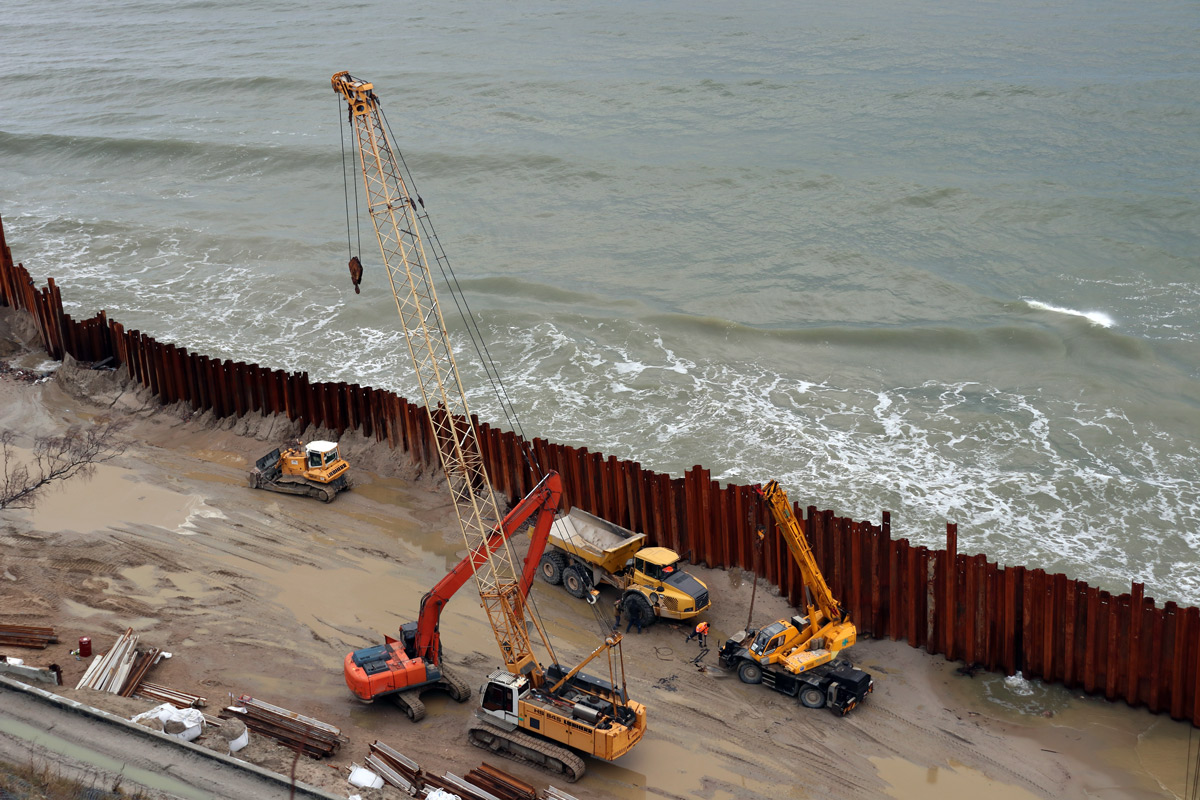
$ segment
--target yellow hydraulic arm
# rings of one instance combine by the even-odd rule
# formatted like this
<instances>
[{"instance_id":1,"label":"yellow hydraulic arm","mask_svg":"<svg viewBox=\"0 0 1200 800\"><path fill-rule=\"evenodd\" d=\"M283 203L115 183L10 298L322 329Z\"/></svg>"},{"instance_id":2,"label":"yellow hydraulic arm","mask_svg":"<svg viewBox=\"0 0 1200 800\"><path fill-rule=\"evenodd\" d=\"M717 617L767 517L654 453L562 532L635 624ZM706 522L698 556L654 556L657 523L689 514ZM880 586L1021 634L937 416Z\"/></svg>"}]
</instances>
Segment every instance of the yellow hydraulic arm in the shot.
<instances>
[{"instance_id":1,"label":"yellow hydraulic arm","mask_svg":"<svg viewBox=\"0 0 1200 800\"><path fill-rule=\"evenodd\" d=\"M436 438L441 464L451 492L467 552L485 551L487 539L501 518L492 493L434 286L421 232L424 219L423 207L409 190L389 140L373 85L342 71L331 77L333 89L345 100L356 137L368 207L426 409ZM507 541L474 570L480 596L508 669L515 675L535 662L524 620L524 598L520 586L520 570Z\"/></svg>"},{"instance_id":2,"label":"yellow hydraulic arm","mask_svg":"<svg viewBox=\"0 0 1200 800\"><path fill-rule=\"evenodd\" d=\"M794 516L791 502L777 481L771 480L760 491L767 502L790 550L800 570L808 596L806 603L811 629L815 633L824 623L837 623L845 621L845 614L826 583L816 563L815 558L800 523Z\"/></svg>"}]
</instances>

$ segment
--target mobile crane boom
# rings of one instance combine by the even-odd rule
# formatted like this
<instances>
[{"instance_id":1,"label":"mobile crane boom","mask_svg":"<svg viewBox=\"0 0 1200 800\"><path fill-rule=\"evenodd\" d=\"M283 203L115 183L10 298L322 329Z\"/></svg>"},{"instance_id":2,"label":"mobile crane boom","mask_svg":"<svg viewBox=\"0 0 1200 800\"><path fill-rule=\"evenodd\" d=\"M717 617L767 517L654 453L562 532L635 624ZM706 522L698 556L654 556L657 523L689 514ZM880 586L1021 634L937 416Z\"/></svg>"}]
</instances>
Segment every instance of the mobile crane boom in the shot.
<instances>
[{"instance_id":1,"label":"mobile crane boom","mask_svg":"<svg viewBox=\"0 0 1200 800\"><path fill-rule=\"evenodd\" d=\"M806 614L774 622L761 628L741 632L725 642L719 650L719 663L723 668L736 669L743 683L763 683L790 696L798 696L803 705L814 708L827 706L843 715L858 705L873 688L873 682L868 674L836 659L842 651L854 645L857 637L856 628L833 595L821 573L799 520L795 518L790 500L777 481L770 481L763 487L755 487L767 504L801 573L804 586Z\"/></svg>"},{"instance_id":2,"label":"mobile crane boom","mask_svg":"<svg viewBox=\"0 0 1200 800\"><path fill-rule=\"evenodd\" d=\"M777 481L772 480L758 491L767 503L794 559L800 570L807 597L808 616L814 635L824 623L843 623L842 634L849 634L850 640L845 646L852 645L856 631L843 612L838 602L834 597L817 565L812 550L798 520L794 516L790 500Z\"/></svg>"},{"instance_id":3,"label":"mobile crane boom","mask_svg":"<svg viewBox=\"0 0 1200 800\"><path fill-rule=\"evenodd\" d=\"M492 673L482 691L482 706L468 731L473 743L520 760L531 761L563 773L573 781L584 772L584 762L567 748L549 744L548 739L605 759L617 758L640 741L646 725L645 707L626 698L623 675L620 688L616 685L613 651L619 654L620 636L615 634L597 647L584 663L608 651L610 681L552 665L544 670L534 655L526 622L526 597L545 542L540 530L542 514L534 533L542 542L532 546L520 570L505 536L492 535L499 517L442 313L436 297L426 247L430 245L443 269L448 266L424 210L424 201L405 183L373 85L342 71L331 77L332 88L346 103L355 136L368 207L416 376L436 439L440 463L454 501L454 506L478 589L505 667ZM457 569L422 603L443 602L466 580ZM427 658L440 660L423 612L413 637L422 639ZM352 273L357 291L362 271L352 268ZM542 628L534 624L547 649L551 649Z\"/></svg>"}]
</instances>

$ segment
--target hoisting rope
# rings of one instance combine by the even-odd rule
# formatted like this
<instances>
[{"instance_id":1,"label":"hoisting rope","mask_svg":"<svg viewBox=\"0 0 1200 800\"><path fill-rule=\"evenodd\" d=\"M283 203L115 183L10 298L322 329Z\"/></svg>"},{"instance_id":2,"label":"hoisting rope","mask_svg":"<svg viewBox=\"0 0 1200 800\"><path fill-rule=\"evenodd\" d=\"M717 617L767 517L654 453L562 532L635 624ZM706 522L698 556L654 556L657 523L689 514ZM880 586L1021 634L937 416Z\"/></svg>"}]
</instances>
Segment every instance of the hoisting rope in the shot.
<instances>
[{"instance_id":1,"label":"hoisting rope","mask_svg":"<svg viewBox=\"0 0 1200 800\"><path fill-rule=\"evenodd\" d=\"M394 154L403 172L406 183L419 206L411 206L421 226L424 240L432 244L436 260L477 355L477 362L482 365L502 413L513 431L518 435L522 450L522 456L537 481L545 475L537 457L524 433L516 410L488 348L487 341L479 327L456 275L441 244L402 152L396 147ZM614 623L597 603L589 602L592 614L602 635L611 630ZM378 112L386 128L388 140L393 143L397 141L380 101L376 100ZM535 597L531 592L527 599L539 625L542 625L542 617L537 607ZM590 574L586 579L588 591L593 588ZM551 646L550 657L558 661Z\"/></svg>"},{"instance_id":2,"label":"hoisting rope","mask_svg":"<svg viewBox=\"0 0 1200 800\"><path fill-rule=\"evenodd\" d=\"M342 152L342 159L347 230L347 236L348 254L351 259L354 255L351 232L351 222L349 198L349 186L353 183L355 206L354 222L358 235L358 251L360 255L362 251L361 240L361 228L358 201L357 180L349 179L349 173L354 172L357 176L355 153L357 153L357 147L351 152L351 162L348 169L346 162L346 123L341 123L341 111L343 107L343 101L339 96L336 100L338 107L338 115L340 126L340 136ZM349 108L347 114L349 118Z\"/></svg>"}]
</instances>

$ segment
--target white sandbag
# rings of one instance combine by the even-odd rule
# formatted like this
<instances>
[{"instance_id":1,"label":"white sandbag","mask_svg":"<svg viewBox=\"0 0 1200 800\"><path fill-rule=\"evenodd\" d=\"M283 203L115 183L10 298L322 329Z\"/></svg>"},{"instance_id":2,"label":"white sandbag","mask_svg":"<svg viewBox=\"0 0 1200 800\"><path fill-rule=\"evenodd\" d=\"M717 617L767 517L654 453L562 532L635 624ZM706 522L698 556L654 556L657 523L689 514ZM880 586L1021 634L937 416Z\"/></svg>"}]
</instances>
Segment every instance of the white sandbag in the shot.
<instances>
[{"instance_id":1,"label":"white sandbag","mask_svg":"<svg viewBox=\"0 0 1200 800\"><path fill-rule=\"evenodd\" d=\"M175 738L190 742L201 735L204 723L203 713L196 708L180 709L168 703L164 703L148 711L134 716L130 721L137 722L147 718L154 717L161 721L166 734ZM168 730L168 723L177 723L170 726L173 730Z\"/></svg>"},{"instance_id":2,"label":"white sandbag","mask_svg":"<svg viewBox=\"0 0 1200 800\"><path fill-rule=\"evenodd\" d=\"M249 729L245 729L239 736L229 742L229 748L231 753L237 752L247 746L248 740Z\"/></svg>"},{"instance_id":3,"label":"white sandbag","mask_svg":"<svg viewBox=\"0 0 1200 800\"><path fill-rule=\"evenodd\" d=\"M380 776L365 768L356 765L352 765L352 770L349 777L349 782L355 786L363 788L382 788L384 784L383 780Z\"/></svg>"},{"instance_id":4,"label":"white sandbag","mask_svg":"<svg viewBox=\"0 0 1200 800\"><path fill-rule=\"evenodd\" d=\"M426 800L461 800L460 796L438 788L435 789L426 795Z\"/></svg>"}]
</instances>

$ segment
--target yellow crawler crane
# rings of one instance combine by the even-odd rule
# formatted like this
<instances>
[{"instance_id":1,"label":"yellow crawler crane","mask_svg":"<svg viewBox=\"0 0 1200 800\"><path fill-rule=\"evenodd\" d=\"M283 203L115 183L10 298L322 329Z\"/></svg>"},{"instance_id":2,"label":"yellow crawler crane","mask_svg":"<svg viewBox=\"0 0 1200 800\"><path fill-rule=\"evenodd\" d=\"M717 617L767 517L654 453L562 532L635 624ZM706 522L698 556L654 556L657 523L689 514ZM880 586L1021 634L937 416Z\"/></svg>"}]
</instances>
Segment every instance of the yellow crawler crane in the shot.
<instances>
[{"instance_id":1,"label":"yellow crawler crane","mask_svg":"<svg viewBox=\"0 0 1200 800\"><path fill-rule=\"evenodd\" d=\"M368 206L414 368L437 443L441 465L451 492L467 552L481 556L470 561L481 598L505 666L492 672L480 691L481 704L468 728L471 742L513 759L531 762L576 781L586 768L576 751L608 761L622 756L641 740L646 728L646 707L627 698L619 633L604 639L584 662L569 671L554 663L544 669L533 654L527 622L526 595L541 552L519 570L507 541L492 548L492 534L500 520L433 283L425 247L430 247L440 268L449 269L424 209L424 202L406 185L373 85L341 71L332 77L332 88L345 100L356 141ZM607 655L608 679L587 675L580 669L603 653ZM529 617L548 653L552 651L545 633L535 618ZM352 261L351 273L357 287L362 275Z\"/></svg>"},{"instance_id":2,"label":"yellow crawler crane","mask_svg":"<svg viewBox=\"0 0 1200 800\"><path fill-rule=\"evenodd\" d=\"M802 704L811 708L828 707L837 714L844 715L861 703L874 688L870 675L835 657L856 642L856 628L835 598L824 580L800 523L794 516L790 500L775 480L764 487L756 487L768 505L800 570L804 586L806 614L776 621L759 629L739 632L724 643L719 651L719 663L725 669L735 669L743 682L754 684L761 683L791 696L798 696Z\"/></svg>"}]
</instances>

